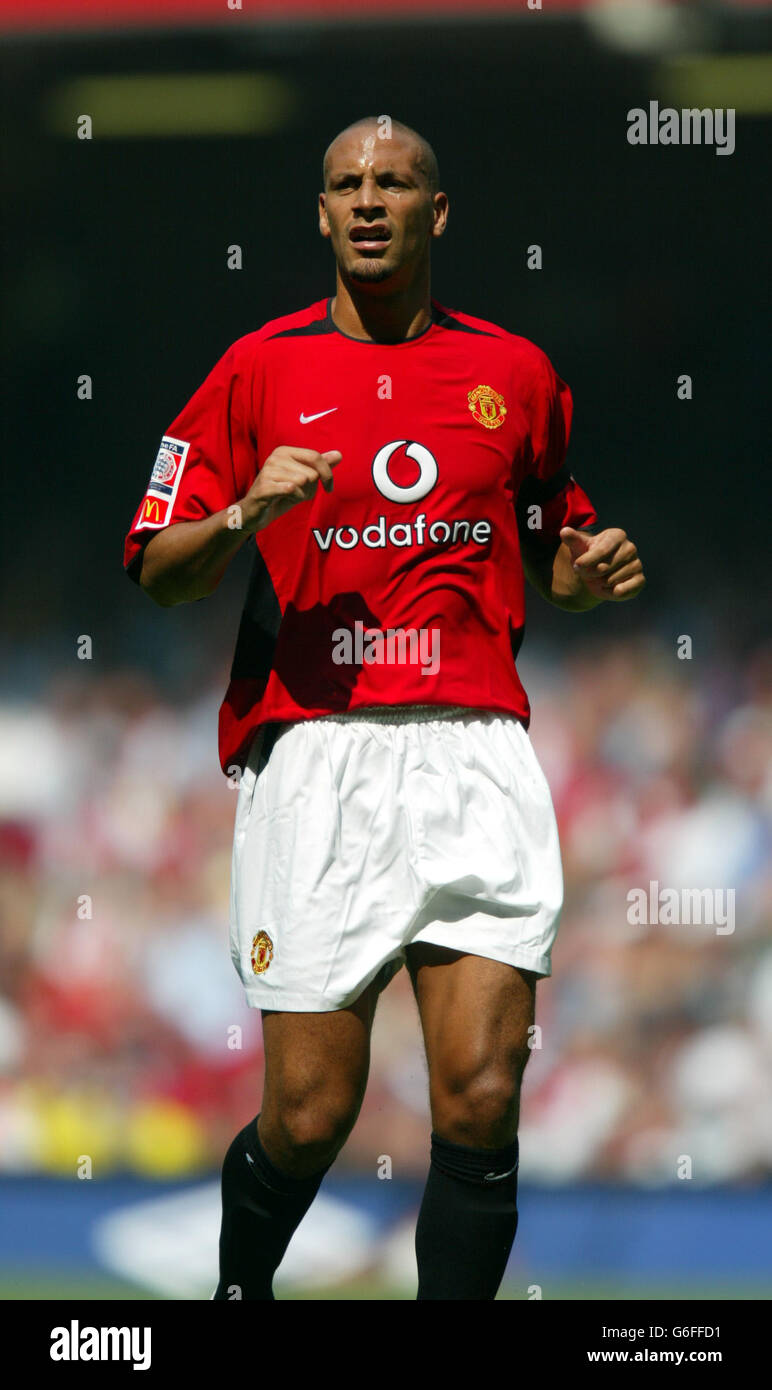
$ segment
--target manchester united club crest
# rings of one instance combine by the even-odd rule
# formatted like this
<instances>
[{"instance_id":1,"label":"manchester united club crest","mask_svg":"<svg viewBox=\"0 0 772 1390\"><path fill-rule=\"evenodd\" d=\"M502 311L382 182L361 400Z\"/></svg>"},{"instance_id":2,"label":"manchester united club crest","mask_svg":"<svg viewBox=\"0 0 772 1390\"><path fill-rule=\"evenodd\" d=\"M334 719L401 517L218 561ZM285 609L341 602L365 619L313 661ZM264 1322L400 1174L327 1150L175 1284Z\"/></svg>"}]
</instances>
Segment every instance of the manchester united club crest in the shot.
<instances>
[{"instance_id":1,"label":"manchester united club crest","mask_svg":"<svg viewBox=\"0 0 772 1390\"><path fill-rule=\"evenodd\" d=\"M262 930L255 935L252 943L251 960L253 972L257 975L264 973L268 968L273 957L274 949L273 942L266 931Z\"/></svg>"},{"instance_id":2,"label":"manchester united club crest","mask_svg":"<svg viewBox=\"0 0 772 1390\"><path fill-rule=\"evenodd\" d=\"M468 393L468 400L469 408L475 420L488 429L495 429L502 425L507 412L503 396L490 386L481 384Z\"/></svg>"}]
</instances>

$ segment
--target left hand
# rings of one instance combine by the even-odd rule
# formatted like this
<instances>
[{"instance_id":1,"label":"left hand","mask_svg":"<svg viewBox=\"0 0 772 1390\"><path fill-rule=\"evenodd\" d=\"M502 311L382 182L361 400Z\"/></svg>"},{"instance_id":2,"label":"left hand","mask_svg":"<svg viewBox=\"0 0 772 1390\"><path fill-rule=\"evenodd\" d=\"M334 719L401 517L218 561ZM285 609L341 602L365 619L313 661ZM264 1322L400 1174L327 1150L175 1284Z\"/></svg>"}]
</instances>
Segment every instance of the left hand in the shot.
<instances>
[{"instance_id":1,"label":"left hand","mask_svg":"<svg viewBox=\"0 0 772 1390\"><path fill-rule=\"evenodd\" d=\"M567 526L561 529L560 538L569 550L574 571L591 594L598 599L613 601L624 601L634 597L645 587L646 581L636 547L623 530L616 528L608 528L595 535L587 535Z\"/></svg>"}]
</instances>

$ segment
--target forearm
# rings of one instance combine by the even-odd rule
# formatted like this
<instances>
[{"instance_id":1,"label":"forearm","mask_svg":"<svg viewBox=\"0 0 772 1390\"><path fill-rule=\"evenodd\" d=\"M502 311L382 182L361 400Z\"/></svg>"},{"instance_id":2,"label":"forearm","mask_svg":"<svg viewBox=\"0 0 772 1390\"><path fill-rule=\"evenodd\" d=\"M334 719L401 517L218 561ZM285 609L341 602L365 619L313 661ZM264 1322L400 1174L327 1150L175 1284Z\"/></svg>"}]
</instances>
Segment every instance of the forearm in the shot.
<instances>
[{"instance_id":1,"label":"forearm","mask_svg":"<svg viewBox=\"0 0 772 1390\"><path fill-rule=\"evenodd\" d=\"M141 587L162 607L200 599L208 595L216 588L230 560L247 538L271 523L294 506L310 501L319 485L329 492L333 486L332 468L341 460L340 450L322 452L294 446L282 445L273 450L260 469L248 493L237 503L199 521L175 523L156 533L146 544L139 579Z\"/></svg>"},{"instance_id":2,"label":"forearm","mask_svg":"<svg viewBox=\"0 0 772 1390\"><path fill-rule=\"evenodd\" d=\"M155 534L146 544L139 580L142 589L160 606L171 606L205 597L216 588L234 554L239 550L251 532L233 524L240 516L234 509L225 509L199 521L178 522Z\"/></svg>"},{"instance_id":3,"label":"forearm","mask_svg":"<svg viewBox=\"0 0 772 1390\"><path fill-rule=\"evenodd\" d=\"M548 602L567 611L582 612L593 608L604 600L589 592L579 574L573 567L571 552L565 543L557 542L553 548L535 550L523 545L522 552L525 573L529 581Z\"/></svg>"}]
</instances>

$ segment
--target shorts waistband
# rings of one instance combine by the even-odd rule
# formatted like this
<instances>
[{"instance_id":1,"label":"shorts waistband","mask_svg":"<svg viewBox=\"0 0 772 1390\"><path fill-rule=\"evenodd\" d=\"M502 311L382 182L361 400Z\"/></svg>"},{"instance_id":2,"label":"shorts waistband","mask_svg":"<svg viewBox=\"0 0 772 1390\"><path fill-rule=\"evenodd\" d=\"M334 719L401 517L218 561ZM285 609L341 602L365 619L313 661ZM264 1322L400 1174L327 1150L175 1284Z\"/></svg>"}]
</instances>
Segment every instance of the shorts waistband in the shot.
<instances>
[{"instance_id":1,"label":"shorts waistband","mask_svg":"<svg viewBox=\"0 0 772 1390\"><path fill-rule=\"evenodd\" d=\"M410 705L408 706L372 706L353 711L346 711L316 717L315 722L339 722L343 723L366 722L403 724L407 723L457 719L464 716L478 716L485 712L466 707L454 706Z\"/></svg>"}]
</instances>

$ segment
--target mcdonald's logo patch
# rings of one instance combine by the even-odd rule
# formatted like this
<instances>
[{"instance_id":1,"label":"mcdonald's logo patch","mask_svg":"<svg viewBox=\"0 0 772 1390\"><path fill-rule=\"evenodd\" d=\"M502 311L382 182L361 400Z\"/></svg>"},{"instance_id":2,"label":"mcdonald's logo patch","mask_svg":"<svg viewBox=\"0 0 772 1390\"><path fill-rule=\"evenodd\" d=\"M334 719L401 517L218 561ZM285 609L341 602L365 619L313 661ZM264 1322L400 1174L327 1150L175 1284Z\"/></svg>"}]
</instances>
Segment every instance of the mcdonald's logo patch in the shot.
<instances>
[{"instance_id":1,"label":"mcdonald's logo patch","mask_svg":"<svg viewBox=\"0 0 772 1390\"><path fill-rule=\"evenodd\" d=\"M161 504L157 498L153 497L146 497L142 509L142 520L146 522L160 524L161 518Z\"/></svg>"},{"instance_id":2,"label":"mcdonald's logo patch","mask_svg":"<svg viewBox=\"0 0 772 1390\"><path fill-rule=\"evenodd\" d=\"M162 527L168 524L173 506L178 493L180 482L190 446L189 442L179 440L170 436L164 436L158 451L136 529Z\"/></svg>"}]
</instances>

